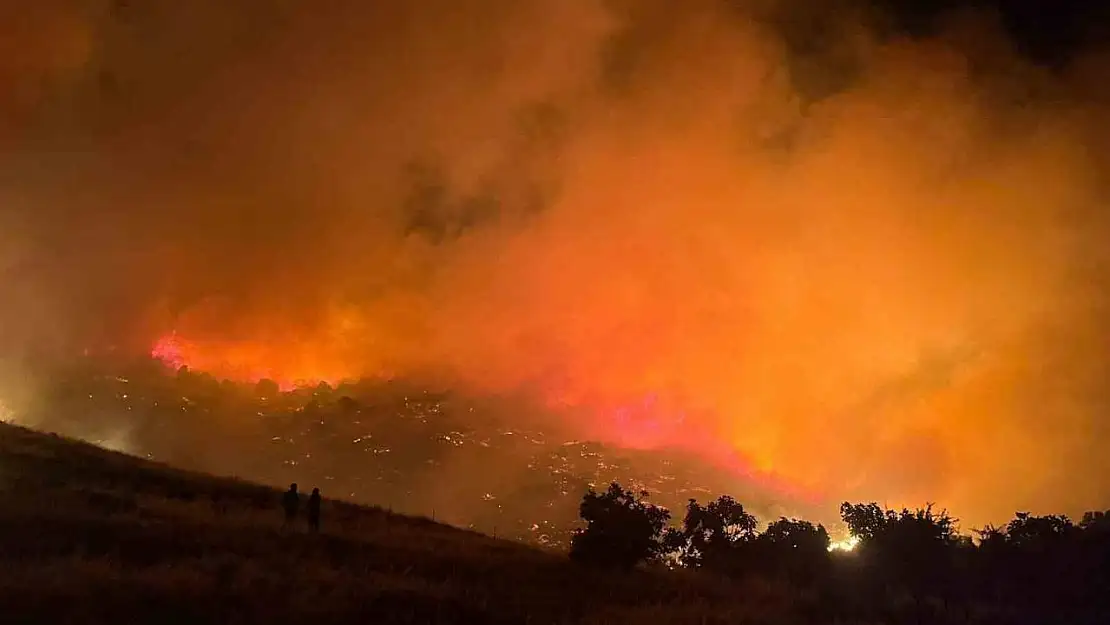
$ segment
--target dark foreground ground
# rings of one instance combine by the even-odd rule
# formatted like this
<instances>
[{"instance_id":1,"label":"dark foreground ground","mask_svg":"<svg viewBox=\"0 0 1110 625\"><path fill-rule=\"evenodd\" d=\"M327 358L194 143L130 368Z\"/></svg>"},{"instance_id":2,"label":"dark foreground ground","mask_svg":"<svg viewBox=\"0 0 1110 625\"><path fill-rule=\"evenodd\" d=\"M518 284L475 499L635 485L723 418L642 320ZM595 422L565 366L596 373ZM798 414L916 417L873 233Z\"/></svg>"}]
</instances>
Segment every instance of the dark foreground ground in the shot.
<instances>
[{"instance_id":1,"label":"dark foreground ground","mask_svg":"<svg viewBox=\"0 0 1110 625\"><path fill-rule=\"evenodd\" d=\"M805 621L791 607L796 601L776 588L753 583L739 584L697 575L659 571L605 575L570 564L565 556L375 508L325 501L321 535L282 531L278 491L238 481L190 473L70 440L0 423L0 623L164 624L229 623L630 623L660 625L675 623L788 623Z\"/></svg>"}]
</instances>

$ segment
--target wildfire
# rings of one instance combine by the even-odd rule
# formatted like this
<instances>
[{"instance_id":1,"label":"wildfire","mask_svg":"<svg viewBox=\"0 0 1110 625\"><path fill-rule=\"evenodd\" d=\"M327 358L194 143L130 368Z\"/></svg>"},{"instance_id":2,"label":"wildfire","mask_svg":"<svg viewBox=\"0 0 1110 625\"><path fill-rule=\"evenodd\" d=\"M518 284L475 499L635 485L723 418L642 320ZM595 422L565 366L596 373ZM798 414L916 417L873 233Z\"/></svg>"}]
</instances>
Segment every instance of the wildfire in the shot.
<instances>
[{"instance_id":1,"label":"wildfire","mask_svg":"<svg viewBox=\"0 0 1110 625\"><path fill-rule=\"evenodd\" d=\"M792 484L771 472L760 470L752 461L701 421L687 419L685 413L677 412L669 416L668 408L660 402L657 395L651 393L641 401L609 410L597 420L601 424L608 423L608 427L601 427L593 434L608 438L605 442L625 448L647 450L668 448L690 453L731 474L760 484L775 491L794 498L811 502L819 501L819 494L796 484Z\"/></svg>"},{"instance_id":2,"label":"wildfire","mask_svg":"<svg viewBox=\"0 0 1110 625\"><path fill-rule=\"evenodd\" d=\"M841 540L831 542L828 548L828 551L833 552L837 551L846 552L854 551L861 541L857 536L849 536L848 538Z\"/></svg>"},{"instance_id":3,"label":"wildfire","mask_svg":"<svg viewBox=\"0 0 1110 625\"><path fill-rule=\"evenodd\" d=\"M348 369L339 360L322 358L311 347L296 344L286 345L245 342L209 342L191 341L173 332L158 339L151 348L151 356L176 370L182 367L204 372L219 378L252 383L265 379L274 380L283 391L324 382L335 385L351 377Z\"/></svg>"},{"instance_id":4,"label":"wildfire","mask_svg":"<svg viewBox=\"0 0 1110 625\"><path fill-rule=\"evenodd\" d=\"M161 361L169 367L176 369L186 365L185 358L180 341L175 332L157 340L151 350L151 356L156 359Z\"/></svg>"},{"instance_id":5,"label":"wildfire","mask_svg":"<svg viewBox=\"0 0 1110 625\"><path fill-rule=\"evenodd\" d=\"M821 498L816 491L791 482L759 466L710 426L716 420L688 418L680 406L664 400L659 394L649 393L636 400L622 402L562 390L549 390L546 405L555 415L586 414L589 418L578 424L582 435L614 447L647 451L667 449L688 453L745 482L753 482L793 499L813 503ZM195 341L173 332L158 339L151 348L151 355L173 369L184 367L229 380L252 383L264 379L274 380L283 391L325 382L333 386L353 376L340 358L328 357L330 343L305 340L267 343L259 342Z\"/></svg>"}]
</instances>

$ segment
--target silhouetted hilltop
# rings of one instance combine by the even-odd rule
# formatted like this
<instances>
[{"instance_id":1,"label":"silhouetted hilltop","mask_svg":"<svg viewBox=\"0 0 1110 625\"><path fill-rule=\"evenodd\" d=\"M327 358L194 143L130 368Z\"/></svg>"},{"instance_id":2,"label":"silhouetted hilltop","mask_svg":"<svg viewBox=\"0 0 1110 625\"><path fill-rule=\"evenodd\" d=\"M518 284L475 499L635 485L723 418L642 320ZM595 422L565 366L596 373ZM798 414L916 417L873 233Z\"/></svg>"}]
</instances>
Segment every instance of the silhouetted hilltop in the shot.
<instances>
[{"instance_id":1,"label":"silhouetted hilltop","mask_svg":"<svg viewBox=\"0 0 1110 625\"><path fill-rule=\"evenodd\" d=\"M0 423L0 485L5 501L0 510L0 599L6 623L318 623L341 622L406 623L518 623L729 622L783 603L774 598L774 591L696 575L649 570L613 576L574 565L562 554L548 553L529 546L375 508L325 500L321 535L310 535L300 524L292 533L281 530L280 491L250 483L188 472L62 437ZM306 494L314 484L299 484Z\"/></svg>"}]
</instances>

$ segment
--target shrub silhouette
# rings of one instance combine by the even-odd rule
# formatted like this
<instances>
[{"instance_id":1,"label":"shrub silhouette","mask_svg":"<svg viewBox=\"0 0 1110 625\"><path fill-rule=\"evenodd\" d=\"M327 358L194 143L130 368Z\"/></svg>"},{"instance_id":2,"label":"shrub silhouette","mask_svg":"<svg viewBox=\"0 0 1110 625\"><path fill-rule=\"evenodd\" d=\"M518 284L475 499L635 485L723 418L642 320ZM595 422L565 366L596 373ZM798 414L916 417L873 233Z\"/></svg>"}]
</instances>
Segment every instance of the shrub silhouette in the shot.
<instances>
[{"instance_id":1,"label":"shrub silhouette","mask_svg":"<svg viewBox=\"0 0 1110 625\"><path fill-rule=\"evenodd\" d=\"M657 558L664 552L662 532L671 516L667 510L644 501L648 492L635 493L624 489L617 483L612 483L605 492L599 493L590 488L580 504L580 516L587 524L586 528L576 531L571 542L570 557L576 561L604 568L629 569L644 561Z\"/></svg>"}]
</instances>

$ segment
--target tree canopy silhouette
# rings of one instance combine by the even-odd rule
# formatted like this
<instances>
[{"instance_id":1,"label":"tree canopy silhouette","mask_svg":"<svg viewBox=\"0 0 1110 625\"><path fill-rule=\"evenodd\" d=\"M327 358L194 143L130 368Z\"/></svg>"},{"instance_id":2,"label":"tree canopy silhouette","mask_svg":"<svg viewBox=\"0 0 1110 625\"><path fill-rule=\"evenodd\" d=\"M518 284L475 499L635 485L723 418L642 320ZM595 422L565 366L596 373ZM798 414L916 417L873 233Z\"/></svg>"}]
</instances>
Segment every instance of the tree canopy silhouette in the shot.
<instances>
[{"instance_id":1,"label":"tree canopy silhouette","mask_svg":"<svg viewBox=\"0 0 1110 625\"><path fill-rule=\"evenodd\" d=\"M579 513L587 525L573 537L570 556L578 561L609 568L627 569L647 560L664 559L678 565L732 577L755 576L783 582L802 591L817 615L833 615L855 622L932 622L955 617L958 622L1049 622L1110 623L1110 510L1087 512L1078 524L1063 515L1036 516L1022 511L1002 527L988 526L976 531L977 541L958 532L957 519L930 504L913 509L890 510L873 503L843 503L839 512L850 534L859 540L854 553L833 556L827 529L804 520L780 517L760 532L757 518L727 494L703 505L691 498L681 525L668 527L669 511L646 502L647 492L634 493L615 483L601 494L591 489L582 500ZM985 621L973 619L975 611L989 610Z\"/></svg>"},{"instance_id":2,"label":"tree canopy silhouette","mask_svg":"<svg viewBox=\"0 0 1110 625\"><path fill-rule=\"evenodd\" d=\"M675 552L678 560L686 566L700 567L724 573L736 573L744 567L745 554L741 553L742 547L754 540L757 535L757 519L745 510L743 505L728 495L724 495L704 506L693 499L689 500L682 529L668 533L666 541L669 548Z\"/></svg>"},{"instance_id":3,"label":"tree canopy silhouette","mask_svg":"<svg viewBox=\"0 0 1110 625\"><path fill-rule=\"evenodd\" d=\"M822 578L828 573L830 537L826 529L821 524L815 525L807 521L781 517L776 521L772 522L756 541L761 568L769 573L801 585L808 585Z\"/></svg>"},{"instance_id":4,"label":"tree canopy silhouette","mask_svg":"<svg viewBox=\"0 0 1110 625\"><path fill-rule=\"evenodd\" d=\"M613 482L605 492L599 493L592 488L586 493L580 505L580 517L587 523L586 527L577 531L571 541L570 555L573 560L607 568L630 569L642 561L658 558L664 551L662 533L670 517L669 511L644 501L648 494L645 490L637 494Z\"/></svg>"},{"instance_id":5,"label":"tree canopy silhouette","mask_svg":"<svg viewBox=\"0 0 1110 625\"><path fill-rule=\"evenodd\" d=\"M945 596L955 561L955 548L964 542L957 533L956 520L944 510L935 513L932 504L913 510L904 508L900 511L882 509L876 503L852 504L845 502L841 507L841 515L851 534L861 539L858 549L868 571L872 574L871 581L887 586L894 586L908 592L918 601L927 595Z\"/></svg>"}]
</instances>

